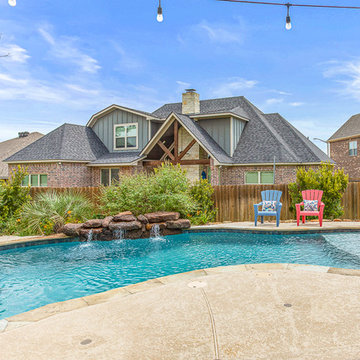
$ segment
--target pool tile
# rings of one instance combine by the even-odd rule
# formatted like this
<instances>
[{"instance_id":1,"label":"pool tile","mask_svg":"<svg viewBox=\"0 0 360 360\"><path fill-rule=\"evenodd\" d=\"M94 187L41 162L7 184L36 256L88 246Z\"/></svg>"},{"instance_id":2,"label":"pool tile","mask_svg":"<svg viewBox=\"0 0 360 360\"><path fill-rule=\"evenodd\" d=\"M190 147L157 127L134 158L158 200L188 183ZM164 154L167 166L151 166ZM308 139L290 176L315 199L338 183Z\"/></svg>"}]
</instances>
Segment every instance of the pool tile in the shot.
<instances>
[{"instance_id":1,"label":"pool tile","mask_svg":"<svg viewBox=\"0 0 360 360\"><path fill-rule=\"evenodd\" d=\"M86 302L89 306L106 302L112 299L117 299L121 297L130 295L131 293L124 287L122 288L118 288L103 292L83 297L82 299Z\"/></svg>"},{"instance_id":2,"label":"pool tile","mask_svg":"<svg viewBox=\"0 0 360 360\"><path fill-rule=\"evenodd\" d=\"M157 279L152 279L147 281L131 285L128 285L126 288L127 291L132 294L144 291L155 288L156 287L164 285L162 282Z\"/></svg>"},{"instance_id":3,"label":"pool tile","mask_svg":"<svg viewBox=\"0 0 360 360\"><path fill-rule=\"evenodd\" d=\"M171 275L159 278L158 280L162 282L164 284L172 283L172 282L184 280L188 280L207 275L206 271L202 270L195 270L193 271L182 273Z\"/></svg>"},{"instance_id":4,"label":"pool tile","mask_svg":"<svg viewBox=\"0 0 360 360\"><path fill-rule=\"evenodd\" d=\"M257 264L246 264L245 266L247 270L282 270L287 269L288 264L284 263L261 263Z\"/></svg>"}]
</instances>

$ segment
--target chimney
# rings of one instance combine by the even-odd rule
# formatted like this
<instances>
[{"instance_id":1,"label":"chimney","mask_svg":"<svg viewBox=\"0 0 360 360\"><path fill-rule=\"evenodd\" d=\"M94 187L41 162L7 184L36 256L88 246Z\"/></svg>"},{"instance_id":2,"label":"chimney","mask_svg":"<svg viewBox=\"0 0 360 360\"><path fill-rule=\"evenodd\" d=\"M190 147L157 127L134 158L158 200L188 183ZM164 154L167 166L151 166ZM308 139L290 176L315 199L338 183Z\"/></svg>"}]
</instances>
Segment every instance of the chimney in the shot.
<instances>
[{"instance_id":1,"label":"chimney","mask_svg":"<svg viewBox=\"0 0 360 360\"><path fill-rule=\"evenodd\" d=\"M193 114L200 113L200 103L199 94L195 92L197 91L194 89L185 89L186 92L182 94L182 113L185 114Z\"/></svg>"},{"instance_id":2,"label":"chimney","mask_svg":"<svg viewBox=\"0 0 360 360\"><path fill-rule=\"evenodd\" d=\"M29 132L25 131L27 132L19 132L18 135L19 138L24 138L28 136L29 134Z\"/></svg>"}]
</instances>

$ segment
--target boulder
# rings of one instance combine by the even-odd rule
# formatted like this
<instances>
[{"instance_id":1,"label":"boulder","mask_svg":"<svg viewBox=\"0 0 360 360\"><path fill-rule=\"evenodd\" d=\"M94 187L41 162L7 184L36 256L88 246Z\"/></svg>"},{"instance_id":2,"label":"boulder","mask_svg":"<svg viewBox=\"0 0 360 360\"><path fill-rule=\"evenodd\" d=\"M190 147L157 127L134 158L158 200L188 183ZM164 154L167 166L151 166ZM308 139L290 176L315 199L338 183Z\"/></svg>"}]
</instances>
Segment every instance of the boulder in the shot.
<instances>
[{"instance_id":1,"label":"boulder","mask_svg":"<svg viewBox=\"0 0 360 360\"><path fill-rule=\"evenodd\" d=\"M113 218L112 216L109 216L107 217L102 220L102 227L104 228L108 228L110 223L112 222Z\"/></svg>"},{"instance_id":2,"label":"boulder","mask_svg":"<svg viewBox=\"0 0 360 360\"><path fill-rule=\"evenodd\" d=\"M120 213L114 216L113 219L114 222L129 222L136 221L137 219L130 211L126 212Z\"/></svg>"},{"instance_id":3,"label":"boulder","mask_svg":"<svg viewBox=\"0 0 360 360\"><path fill-rule=\"evenodd\" d=\"M127 231L132 230L138 230L142 228L142 224L138 221L133 221L129 222L111 222L109 225L109 229L113 231L122 229Z\"/></svg>"},{"instance_id":4,"label":"boulder","mask_svg":"<svg viewBox=\"0 0 360 360\"><path fill-rule=\"evenodd\" d=\"M162 222L178 220L180 216L181 215L177 212L169 212L162 211L158 212L150 213L144 215L148 220L151 223L162 223Z\"/></svg>"},{"instance_id":5,"label":"boulder","mask_svg":"<svg viewBox=\"0 0 360 360\"><path fill-rule=\"evenodd\" d=\"M190 220L186 219L177 219L179 220L171 221L167 221L166 223L166 227L169 229L187 229L191 227L191 225Z\"/></svg>"},{"instance_id":6,"label":"boulder","mask_svg":"<svg viewBox=\"0 0 360 360\"><path fill-rule=\"evenodd\" d=\"M87 221L83 224L84 229L85 228L98 228L102 227L102 219L92 219Z\"/></svg>"},{"instance_id":7,"label":"boulder","mask_svg":"<svg viewBox=\"0 0 360 360\"><path fill-rule=\"evenodd\" d=\"M61 232L68 236L79 236L80 230L81 229L83 224L71 223L67 223L69 224L65 224L61 229Z\"/></svg>"},{"instance_id":8,"label":"boulder","mask_svg":"<svg viewBox=\"0 0 360 360\"><path fill-rule=\"evenodd\" d=\"M137 218L137 220L144 224L147 224L149 222L147 218L143 215L139 215Z\"/></svg>"}]
</instances>

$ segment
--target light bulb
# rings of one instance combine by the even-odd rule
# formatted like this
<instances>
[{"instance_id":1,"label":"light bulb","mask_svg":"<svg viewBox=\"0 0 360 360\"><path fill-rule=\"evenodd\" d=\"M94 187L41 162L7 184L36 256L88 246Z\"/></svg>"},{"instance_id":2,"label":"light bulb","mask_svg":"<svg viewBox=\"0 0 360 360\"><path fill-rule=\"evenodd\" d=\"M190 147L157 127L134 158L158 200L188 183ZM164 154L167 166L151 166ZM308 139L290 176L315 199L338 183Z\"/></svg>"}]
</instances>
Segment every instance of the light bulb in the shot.
<instances>
[{"instance_id":1,"label":"light bulb","mask_svg":"<svg viewBox=\"0 0 360 360\"><path fill-rule=\"evenodd\" d=\"M287 30L290 30L292 27L290 17L287 17L286 20L286 26L285 26Z\"/></svg>"},{"instance_id":2,"label":"light bulb","mask_svg":"<svg viewBox=\"0 0 360 360\"><path fill-rule=\"evenodd\" d=\"M162 10L161 6L158 7L157 20L159 22L163 22L163 17Z\"/></svg>"},{"instance_id":3,"label":"light bulb","mask_svg":"<svg viewBox=\"0 0 360 360\"><path fill-rule=\"evenodd\" d=\"M13 7L16 6L16 0L8 0L8 4Z\"/></svg>"}]
</instances>

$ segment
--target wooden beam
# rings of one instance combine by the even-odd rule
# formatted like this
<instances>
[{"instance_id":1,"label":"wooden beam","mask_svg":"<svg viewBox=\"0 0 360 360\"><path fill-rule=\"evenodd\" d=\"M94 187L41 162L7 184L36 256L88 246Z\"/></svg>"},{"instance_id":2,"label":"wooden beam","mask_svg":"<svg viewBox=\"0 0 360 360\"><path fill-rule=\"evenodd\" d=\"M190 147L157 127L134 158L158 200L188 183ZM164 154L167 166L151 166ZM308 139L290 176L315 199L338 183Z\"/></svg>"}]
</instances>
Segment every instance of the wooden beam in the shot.
<instances>
[{"instance_id":1,"label":"wooden beam","mask_svg":"<svg viewBox=\"0 0 360 360\"><path fill-rule=\"evenodd\" d=\"M181 165L209 165L210 163L210 159L195 159L193 160L184 160L177 162ZM150 161L144 161L143 164L145 167L148 166L158 166L165 162L166 161L156 160L152 160ZM176 164L176 162L174 161L170 161L170 163Z\"/></svg>"},{"instance_id":2,"label":"wooden beam","mask_svg":"<svg viewBox=\"0 0 360 360\"><path fill-rule=\"evenodd\" d=\"M165 153L169 156L171 160L175 160L175 157L174 156L166 146L159 140L157 143Z\"/></svg>"},{"instance_id":3,"label":"wooden beam","mask_svg":"<svg viewBox=\"0 0 360 360\"><path fill-rule=\"evenodd\" d=\"M178 160L181 160L185 155L192 147L196 142L196 141L194 138L180 154L178 158Z\"/></svg>"},{"instance_id":4,"label":"wooden beam","mask_svg":"<svg viewBox=\"0 0 360 360\"><path fill-rule=\"evenodd\" d=\"M178 157L178 122L176 119L174 122L174 153L175 161L177 162L179 160Z\"/></svg>"}]
</instances>

